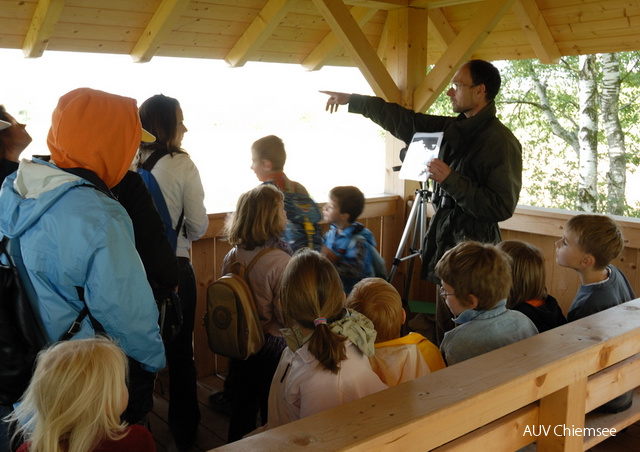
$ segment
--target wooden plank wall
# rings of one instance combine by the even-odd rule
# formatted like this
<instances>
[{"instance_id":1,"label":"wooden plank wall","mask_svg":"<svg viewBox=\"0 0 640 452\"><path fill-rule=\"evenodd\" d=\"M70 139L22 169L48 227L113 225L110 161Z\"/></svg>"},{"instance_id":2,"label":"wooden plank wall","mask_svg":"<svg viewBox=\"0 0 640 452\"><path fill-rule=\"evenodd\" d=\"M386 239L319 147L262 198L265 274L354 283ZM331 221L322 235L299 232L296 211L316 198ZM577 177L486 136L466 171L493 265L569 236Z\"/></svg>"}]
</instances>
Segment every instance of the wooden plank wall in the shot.
<instances>
[{"instance_id":1,"label":"wooden plank wall","mask_svg":"<svg viewBox=\"0 0 640 452\"><path fill-rule=\"evenodd\" d=\"M558 266L555 262L555 241L561 237L565 222L577 212L526 207L520 206L512 218L501 224L503 239L518 239L527 241L542 249L546 257L548 286L549 293L556 297L566 313L580 283L575 272ZM227 213L209 214L210 222L208 230L204 237L193 244L192 258L199 290L194 337L194 347L199 377L209 376L217 372L223 373L226 369L226 360L215 356L208 347L202 319L205 309L207 287L220 276L222 260L231 247L222 238L222 230ZM389 268L397 251L405 221L404 213L411 209L403 209L402 199L395 195L382 195L367 198L367 204L360 219L374 234ZM640 219L615 217L622 229L626 244L623 254L615 263L625 274L634 288L636 295L640 296L640 272L637 267L640 256ZM411 281L411 291L407 299L416 300L435 301L435 285L420 280L420 260L416 258ZM403 295L406 281L407 261L399 265L393 283ZM428 216L433 213L428 209Z\"/></svg>"},{"instance_id":2,"label":"wooden plank wall","mask_svg":"<svg viewBox=\"0 0 640 452\"><path fill-rule=\"evenodd\" d=\"M555 243L562 235L566 221L580 212L530 207L519 207L512 218L501 224L504 239L520 239L533 244L541 249L546 257L547 285L548 292L556 298L566 313L580 284L578 277L575 271L561 267L555 263ZM629 280L637 296L640 296L640 271L638 271L638 264L640 257L640 219L615 216L613 217L620 226L625 240L625 248L622 254L612 263L622 271Z\"/></svg>"}]
</instances>

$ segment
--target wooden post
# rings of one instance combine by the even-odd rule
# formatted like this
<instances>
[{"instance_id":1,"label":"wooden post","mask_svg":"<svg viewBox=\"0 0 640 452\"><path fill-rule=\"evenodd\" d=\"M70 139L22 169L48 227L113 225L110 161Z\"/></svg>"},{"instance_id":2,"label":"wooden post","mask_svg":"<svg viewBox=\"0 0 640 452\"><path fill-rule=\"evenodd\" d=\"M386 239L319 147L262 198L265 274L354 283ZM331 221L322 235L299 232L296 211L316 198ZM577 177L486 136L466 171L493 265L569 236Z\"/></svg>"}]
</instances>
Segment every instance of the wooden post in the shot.
<instances>
[{"instance_id":1,"label":"wooden post","mask_svg":"<svg viewBox=\"0 0 640 452\"><path fill-rule=\"evenodd\" d=\"M548 429L547 433L539 436L537 441L539 450L550 451L582 451L583 433L585 418L585 404L587 384L587 376L541 399L538 425Z\"/></svg>"}]
</instances>

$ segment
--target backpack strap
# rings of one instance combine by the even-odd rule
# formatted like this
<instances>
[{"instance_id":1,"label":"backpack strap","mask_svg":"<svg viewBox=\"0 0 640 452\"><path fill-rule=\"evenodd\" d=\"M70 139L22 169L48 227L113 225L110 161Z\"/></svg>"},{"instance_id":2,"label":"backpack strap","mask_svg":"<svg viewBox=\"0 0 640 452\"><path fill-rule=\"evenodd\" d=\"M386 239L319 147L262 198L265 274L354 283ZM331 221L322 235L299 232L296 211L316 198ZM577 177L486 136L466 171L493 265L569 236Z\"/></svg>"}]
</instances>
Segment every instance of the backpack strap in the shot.
<instances>
[{"instance_id":1,"label":"backpack strap","mask_svg":"<svg viewBox=\"0 0 640 452\"><path fill-rule=\"evenodd\" d=\"M37 299L36 295L22 261L22 255L18 237L13 238L12 250L14 254L12 255L8 249L9 238L4 236L0 244L0 250L1 254L5 255L7 259L7 265L16 269L21 282L23 286L28 300ZM69 340L80 331L82 322L85 316L89 314L88 308L85 304L78 316L59 340ZM44 346L47 342L45 336L39 329L37 332L38 336L37 340ZM80 300L84 301L82 288L77 287Z\"/></svg>"},{"instance_id":2,"label":"backpack strap","mask_svg":"<svg viewBox=\"0 0 640 452\"><path fill-rule=\"evenodd\" d=\"M244 278L250 271L255 265L261 257L268 253L277 249L278 248L265 248L259 252L250 262L244 269L238 272L230 271ZM232 267L235 266L239 266L242 268L239 262L236 261L229 265ZM236 248L236 254L237 252L237 246Z\"/></svg>"},{"instance_id":3,"label":"backpack strap","mask_svg":"<svg viewBox=\"0 0 640 452\"><path fill-rule=\"evenodd\" d=\"M148 171L151 171L157 162L163 157L169 154L169 150L165 148L156 148L143 163L137 166Z\"/></svg>"},{"instance_id":4,"label":"backpack strap","mask_svg":"<svg viewBox=\"0 0 640 452\"><path fill-rule=\"evenodd\" d=\"M252 259L252 260L248 265L245 270L244 275L248 274L261 257L270 252L276 250L276 248L266 248L262 250Z\"/></svg>"},{"instance_id":5,"label":"backpack strap","mask_svg":"<svg viewBox=\"0 0 640 452\"><path fill-rule=\"evenodd\" d=\"M77 317L65 333L61 336L59 340L62 341L70 340L74 336L81 330L82 322L87 315L88 315L96 333L96 334L105 333L104 329L100 323L91 316L89 309L85 302L84 295L84 290L82 287L76 286L77 293L79 298L83 303L84 307L79 313Z\"/></svg>"},{"instance_id":6,"label":"backpack strap","mask_svg":"<svg viewBox=\"0 0 640 452\"><path fill-rule=\"evenodd\" d=\"M288 180L290 179L285 178L284 181L284 190L282 190L286 193L296 193L296 189L295 182Z\"/></svg>"},{"instance_id":7,"label":"backpack strap","mask_svg":"<svg viewBox=\"0 0 640 452\"><path fill-rule=\"evenodd\" d=\"M138 165L138 167L147 171L150 173L158 161L163 157L170 154L169 150L165 148L158 148L151 152L151 153L147 159L143 163ZM181 231L183 225L184 217L184 207L182 210L175 229L177 235L179 235ZM186 231L185 236L186 238Z\"/></svg>"},{"instance_id":8,"label":"backpack strap","mask_svg":"<svg viewBox=\"0 0 640 452\"><path fill-rule=\"evenodd\" d=\"M94 172L90 170L85 168L78 167L76 168L58 168L61 170L86 180L92 183L94 185L84 184L80 186L88 186L97 190L101 192L112 199L116 199L116 198L111 191L98 175Z\"/></svg>"}]
</instances>

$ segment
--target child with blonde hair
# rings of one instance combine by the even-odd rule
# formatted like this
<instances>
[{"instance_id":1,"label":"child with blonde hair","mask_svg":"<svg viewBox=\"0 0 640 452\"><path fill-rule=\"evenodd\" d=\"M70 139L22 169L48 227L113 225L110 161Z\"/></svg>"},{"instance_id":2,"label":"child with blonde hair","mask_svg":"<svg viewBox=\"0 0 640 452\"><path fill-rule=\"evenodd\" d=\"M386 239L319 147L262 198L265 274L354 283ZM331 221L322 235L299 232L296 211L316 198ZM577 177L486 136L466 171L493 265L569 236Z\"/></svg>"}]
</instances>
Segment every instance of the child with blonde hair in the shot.
<instances>
[{"instance_id":1,"label":"child with blonde hair","mask_svg":"<svg viewBox=\"0 0 640 452\"><path fill-rule=\"evenodd\" d=\"M347 307L352 309L364 315L371 320L377 333L375 344L375 354L369 358L373 369L385 384L392 386L399 384L444 368L445 363L437 347L421 335L413 332L401 338L401 329L406 319L406 313L403 308L401 298L396 289L383 278L364 278L354 286L347 299Z\"/></svg>"},{"instance_id":2,"label":"child with blonde hair","mask_svg":"<svg viewBox=\"0 0 640 452\"><path fill-rule=\"evenodd\" d=\"M282 274L291 256L291 249L282 237L287 221L284 205L284 194L271 184L262 184L244 193L239 197L235 211L226 226L225 234L229 242L233 247L223 260L222 274L230 272L235 265L241 265L245 268L256 259L250 272L244 276L252 292L265 337L265 344L259 352L244 360L231 359L229 365L229 374L225 381L224 391L213 395L228 398L231 406L231 415L228 438L229 442L236 441L255 429L259 409L263 425L267 420L269 388L282 351L286 346L280 329L284 327L282 312L280 305L280 283Z\"/></svg>"},{"instance_id":3,"label":"child with blonde hair","mask_svg":"<svg viewBox=\"0 0 640 452\"><path fill-rule=\"evenodd\" d=\"M15 436L21 435L28 440L19 447L18 452L87 452L130 451L149 452L157 450L149 430L139 425L128 425L120 419L128 403L127 378L128 371L126 355L115 343L104 337L96 337L59 342L39 354L32 380L20 404L10 418L19 426Z\"/></svg>"},{"instance_id":4,"label":"child with blonde hair","mask_svg":"<svg viewBox=\"0 0 640 452\"><path fill-rule=\"evenodd\" d=\"M445 301L454 317L455 328L445 333L440 349L449 366L535 335L539 332L532 321L522 313L507 309L506 300L511 287L512 279L509 257L492 245L469 241L459 244L447 251L436 265L435 270L442 283L440 295Z\"/></svg>"},{"instance_id":5,"label":"child with blonde hair","mask_svg":"<svg viewBox=\"0 0 640 452\"><path fill-rule=\"evenodd\" d=\"M518 240L507 240L499 243L496 247L507 254L511 259L512 276L513 280L510 292L507 301L507 308L521 312L532 320L540 333L567 323L566 319L555 298L546 292L546 277L545 260L541 250L526 242Z\"/></svg>"},{"instance_id":6,"label":"child with blonde hair","mask_svg":"<svg viewBox=\"0 0 640 452\"><path fill-rule=\"evenodd\" d=\"M320 253L302 248L293 257L285 269L281 285L281 300L284 319L288 329L284 330L287 345L272 381L269 397L269 420L266 427L272 428L325 410L379 391L387 387L374 372L368 359L374 352L375 331L370 320L359 313L344 307L345 297L339 276L331 262Z\"/></svg>"}]
</instances>

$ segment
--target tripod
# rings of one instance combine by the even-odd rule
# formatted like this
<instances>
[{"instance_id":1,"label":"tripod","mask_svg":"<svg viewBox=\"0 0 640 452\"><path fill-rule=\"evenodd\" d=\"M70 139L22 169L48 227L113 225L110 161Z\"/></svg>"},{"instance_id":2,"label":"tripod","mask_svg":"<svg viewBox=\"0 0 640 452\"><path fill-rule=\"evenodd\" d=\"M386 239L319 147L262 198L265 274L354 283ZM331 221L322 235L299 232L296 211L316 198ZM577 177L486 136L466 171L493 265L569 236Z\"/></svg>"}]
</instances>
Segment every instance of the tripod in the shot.
<instances>
[{"instance_id":1,"label":"tripod","mask_svg":"<svg viewBox=\"0 0 640 452\"><path fill-rule=\"evenodd\" d=\"M409 266L404 291L403 304L407 304L409 295L414 267L414 258L421 257L422 249L421 249L426 233L426 221L427 217L426 213L427 203L431 199L432 192L424 188L425 183L420 181L420 189L416 189L413 204L408 218L395 256L391 267L387 281L391 282L400 263L409 259ZM411 234L411 245L406 256L402 256L409 239Z\"/></svg>"}]
</instances>

